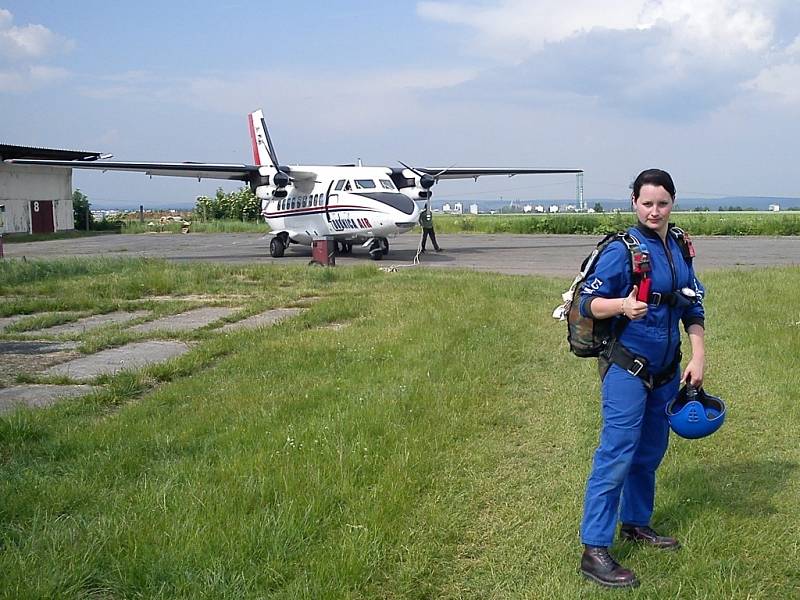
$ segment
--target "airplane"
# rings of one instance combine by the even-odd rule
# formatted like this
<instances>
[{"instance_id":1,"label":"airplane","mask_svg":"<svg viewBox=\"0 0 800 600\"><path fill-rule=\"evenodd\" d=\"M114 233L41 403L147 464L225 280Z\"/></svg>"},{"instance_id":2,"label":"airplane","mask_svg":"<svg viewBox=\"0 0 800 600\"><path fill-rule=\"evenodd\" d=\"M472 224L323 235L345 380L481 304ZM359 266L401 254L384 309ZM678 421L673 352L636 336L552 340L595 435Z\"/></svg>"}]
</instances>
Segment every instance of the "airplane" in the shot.
<instances>
[{"instance_id":1,"label":"airplane","mask_svg":"<svg viewBox=\"0 0 800 600\"><path fill-rule=\"evenodd\" d=\"M255 164L173 163L107 161L108 154L79 160L9 159L5 161L12 164L115 171L142 172L151 176L171 176L242 181L248 184L261 203L261 213L271 231L270 256L280 258L291 243L311 246L313 239L331 236L339 253L349 254L356 243L368 249L369 257L377 261L389 253L389 237L411 230L417 224L422 210L429 209L433 186L441 180L456 179L476 179L488 175L582 173L582 169L415 167L399 162L403 167L382 167L357 164L317 166L286 166L279 162L262 112L261 108L247 115Z\"/></svg>"}]
</instances>

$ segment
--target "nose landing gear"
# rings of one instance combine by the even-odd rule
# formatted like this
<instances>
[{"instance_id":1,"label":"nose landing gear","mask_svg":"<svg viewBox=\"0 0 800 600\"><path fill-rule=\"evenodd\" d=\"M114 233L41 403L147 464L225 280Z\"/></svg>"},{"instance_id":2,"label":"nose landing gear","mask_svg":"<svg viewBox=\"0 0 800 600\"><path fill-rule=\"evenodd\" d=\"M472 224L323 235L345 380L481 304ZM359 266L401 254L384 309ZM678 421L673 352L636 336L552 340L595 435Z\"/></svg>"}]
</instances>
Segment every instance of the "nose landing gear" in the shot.
<instances>
[{"instance_id":1,"label":"nose landing gear","mask_svg":"<svg viewBox=\"0 0 800 600\"><path fill-rule=\"evenodd\" d=\"M387 238L377 238L372 241L369 247L369 253L370 257L374 260L381 260L384 256L388 254L389 250L389 243Z\"/></svg>"}]
</instances>

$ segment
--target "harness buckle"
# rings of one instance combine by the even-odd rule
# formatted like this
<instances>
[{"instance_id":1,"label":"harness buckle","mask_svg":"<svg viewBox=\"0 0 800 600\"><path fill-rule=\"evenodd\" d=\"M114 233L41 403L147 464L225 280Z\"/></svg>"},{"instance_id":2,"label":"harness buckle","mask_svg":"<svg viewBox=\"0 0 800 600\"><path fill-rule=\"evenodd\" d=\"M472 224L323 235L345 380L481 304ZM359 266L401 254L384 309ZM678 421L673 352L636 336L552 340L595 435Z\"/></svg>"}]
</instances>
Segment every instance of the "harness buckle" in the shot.
<instances>
[{"instance_id":1,"label":"harness buckle","mask_svg":"<svg viewBox=\"0 0 800 600\"><path fill-rule=\"evenodd\" d=\"M644 367L645 366L643 362L635 357L630 366L626 371L630 374L634 376L638 376Z\"/></svg>"},{"instance_id":2,"label":"harness buckle","mask_svg":"<svg viewBox=\"0 0 800 600\"><path fill-rule=\"evenodd\" d=\"M662 294L659 292L652 292L650 295L649 304L652 304L657 306L661 304L662 298Z\"/></svg>"}]
</instances>

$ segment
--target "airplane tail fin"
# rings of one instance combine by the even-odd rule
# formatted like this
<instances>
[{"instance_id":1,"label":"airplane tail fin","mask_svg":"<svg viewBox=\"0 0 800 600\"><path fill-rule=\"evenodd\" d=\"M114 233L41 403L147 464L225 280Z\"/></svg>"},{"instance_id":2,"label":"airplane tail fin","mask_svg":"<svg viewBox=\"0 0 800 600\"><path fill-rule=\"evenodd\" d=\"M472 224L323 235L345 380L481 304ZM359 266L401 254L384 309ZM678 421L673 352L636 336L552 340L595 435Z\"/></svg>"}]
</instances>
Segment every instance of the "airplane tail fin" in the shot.
<instances>
[{"instance_id":1,"label":"airplane tail fin","mask_svg":"<svg viewBox=\"0 0 800 600\"><path fill-rule=\"evenodd\" d=\"M261 109L260 109L248 115L249 126L255 164L262 166L269 166L277 169L279 164Z\"/></svg>"}]
</instances>

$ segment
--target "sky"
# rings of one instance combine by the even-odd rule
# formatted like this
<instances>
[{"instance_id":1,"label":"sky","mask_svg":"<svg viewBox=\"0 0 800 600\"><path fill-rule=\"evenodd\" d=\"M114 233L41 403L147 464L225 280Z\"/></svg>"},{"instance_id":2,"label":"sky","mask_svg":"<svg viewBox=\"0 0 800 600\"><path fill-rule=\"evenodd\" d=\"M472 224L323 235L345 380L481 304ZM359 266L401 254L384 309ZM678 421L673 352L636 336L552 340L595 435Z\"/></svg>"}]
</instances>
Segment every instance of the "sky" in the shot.
<instances>
[{"instance_id":1,"label":"sky","mask_svg":"<svg viewBox=\"0 0 800 600\"><path fill-rule=\"evenodd\" d=\"M112 153L117 160L253 163L246 114L262 107L280 161L285 164L342 164L361 160L367 165L527 167L584 169L585 198L625 199L635 174L648 167L666 168L674 177L679 200L715 196L800 196L796 177L800 134L800 3L796 0L649 0L361 1L313 2L140 0L132 2L38 0L0 1L0 143ZM73 184L87 195L93 207L191 207L197 195L215 193L220 181L74 171ZM442 182L433 189L437 200L524 199L575 199L576 180L571 174Z\"/></svg>"}]
</instances>

